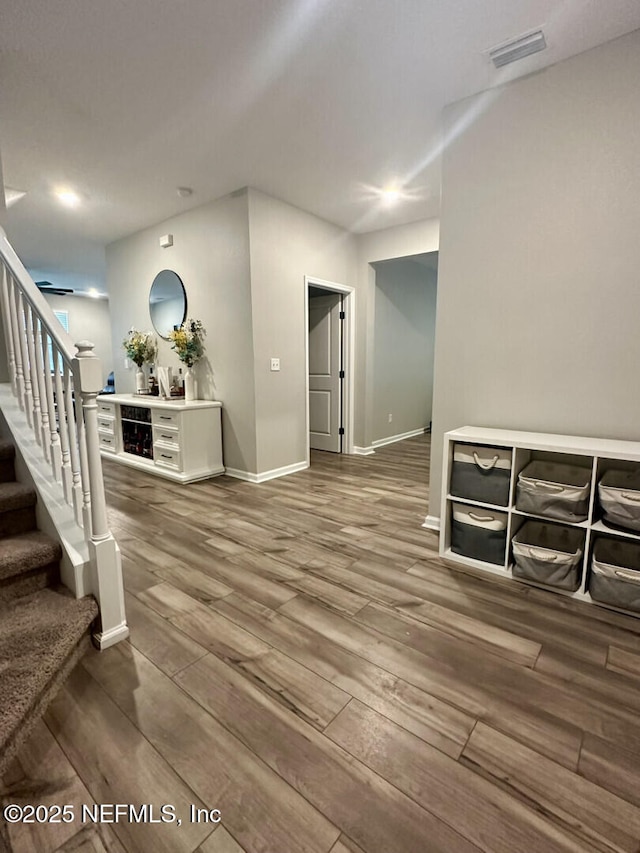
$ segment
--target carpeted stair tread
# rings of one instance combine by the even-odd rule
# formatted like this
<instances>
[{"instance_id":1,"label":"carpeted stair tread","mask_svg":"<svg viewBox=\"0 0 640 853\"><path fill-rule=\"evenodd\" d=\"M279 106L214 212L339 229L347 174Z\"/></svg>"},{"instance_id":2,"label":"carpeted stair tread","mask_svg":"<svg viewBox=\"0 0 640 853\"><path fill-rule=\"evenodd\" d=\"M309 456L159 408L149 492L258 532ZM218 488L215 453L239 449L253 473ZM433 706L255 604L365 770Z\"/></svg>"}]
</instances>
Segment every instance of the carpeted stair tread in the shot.
<instances>
[{"instance_id":1,"label":"carpeted stair tread","mask_svg":"<svg viewBox=\"0 0 640 853\"><path fill-rule=\"evenodd\" d=\"M62 556L62 549L59 543L40 531L36 530L23 534L5 537L0 540L0 581L20 575L49 565L60 560Z\"/></svg>"},{"instance_id":2,"label":"carpeted stair tread","mask_svg":"<svg viewBox=\"0 0 640 853\"><path fill-rule=\"evenodd\" d=\"M92 597L75 599L68 590L61 587L57 590L44 589L0 606L0 755L12 753L22 726L32 718L35 709L42 710L44 696L49 700L53 695L52 687L60 687L62 672L66 676L79 644L88 633L89 626L98 614L97 604Z\"/></svg>"},{"instance_id":3,"label":"carpeted stair tread","mask_svg":"<svg viewBox=\"0 0 640 853\"><path fill-rule=\"evenodd\" d=\"M36 500L36 493L32 488L21 483L15 482L0 482L0 512L6 512L35 506Z\"/></svg>"}]
</instances>

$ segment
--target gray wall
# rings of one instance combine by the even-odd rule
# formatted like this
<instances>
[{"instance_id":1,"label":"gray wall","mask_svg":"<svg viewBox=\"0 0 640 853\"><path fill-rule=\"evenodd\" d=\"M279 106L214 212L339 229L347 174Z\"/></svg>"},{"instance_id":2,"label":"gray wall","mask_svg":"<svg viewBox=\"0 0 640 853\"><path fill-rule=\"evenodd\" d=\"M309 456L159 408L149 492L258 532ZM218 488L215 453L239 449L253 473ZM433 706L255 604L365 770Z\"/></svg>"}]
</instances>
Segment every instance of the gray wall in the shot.
<instances>
[{"instance_id":1,"label":"gray wall","mask_svg":"<svg viewBox=\"0 0 640 853\"><path fill-rule=\"evenodd\" d=\"M450 107L445 114L447 144L444 160L435 368L434 419L430 515L439 515L443 432L464 424L640 440L640 395L637 388L640 359L640 103L640 35L639 31L497 90ZM464 118L476 114L470 125Z\"/></svg>"},{"instance_id":2,"label":"gray wall","mask_svg":"<svg viewBox=\"0 0 640 853\"><path fill-rule=\"evenodd\" d=\"M108 300L102 299L96 299L70 295L64 296L44 295L52 310L63 310L68 312L69 324L69 333L74 343L84 340L88 340L95 344L94 353L102 360L103 384L105 384L109 373L114 369L114 358L112 345L110 312Z\"/></svg>"},{"instance_id":3,"label":"gray wall","mask_svg":"<svg viewBox=\"0 0 640 853\"><path fill-rule=\"evenodd\" d=\"M356 286L357 262L355 238L340 228L299 209L250 188L249 193L249 217L251 256L251 283L255 364L258 470L264 472L305 461L308 449L308 434L306 428L306 378L305 275L345 285ZM270 359L273 355L280 358L281 371L270 372Z\"/></svg>"},{"instance_id":4,"label":"gray wall","mask_svg":"<svg viewBox=\"0 0 640 853\"><path fill-rule=\"evenodd\" d=\"M434 270L411 259L399 259L374 264L376 275L374 335L373 441L428 427L432 412L433 374L436 298L436 274ZM389 423L388 417L391 412L393 420Z\"/></svg>"},{"instance_id":5,"label":"gray wall","mask_svg":"<svg viewBox=\"0 0 640 853\"><path fill-rule=\"evenodd\" d=\"M111 306L117 389L123 392L132 392L135 387L135 368L125 370L122 342L131 326L145 332L152 329L148 301L151 284L157 273L164 269L173 269L183 281L187 296L187 316L202 320L207 331L205 359L197 365L198 395L204 399L219 399L223 401L223 440L225 465L239 470L255 472L257 463L255 435L255 396L251 306L247 193L241 191L190 211L107 246L107 279ZM159 364L178 369L180 363L169 342L159 339ZM174 234L174 246L164 249L159 246L159 238L166 233Z\"/></svg>"}]
</instances>

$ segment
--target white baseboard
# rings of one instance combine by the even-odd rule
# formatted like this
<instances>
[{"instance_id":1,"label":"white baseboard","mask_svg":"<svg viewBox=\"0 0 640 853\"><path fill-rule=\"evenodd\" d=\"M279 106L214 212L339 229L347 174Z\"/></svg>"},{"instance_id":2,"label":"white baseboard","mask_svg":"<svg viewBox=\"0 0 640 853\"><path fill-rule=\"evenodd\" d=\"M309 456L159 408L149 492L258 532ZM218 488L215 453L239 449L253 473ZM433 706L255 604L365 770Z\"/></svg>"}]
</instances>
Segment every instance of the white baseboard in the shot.
<instances>
[{"instance_id":1,"label":"white baseboard","mask_svg":"<svg viewBox=\"0 0 640 853\"><path fill-rule=\"evenodd\" d=\"M364 456L373 455L375 452L373 446L365 447L355 446L354 444L353 449L353 455L360 455Z\"/></svg>"},{"instance_id":2,"label":"white baseboard","mask_svg":"<svg viewBox=\"0 0 640 853\"><path fill-rule=\"evenodd\" d=\"M440 532L440 518L438 517L430 515L426 517L422 527L436 532Z\"/></svg>"},{"instance_id":3,"label":"white baseboard","mask_svg":"<svg viewBox=\"0 0 640 853\"><path fill-rule=\"evenodd\" d=\"M93 632L92 639L95 647L101 650L108 648L125 639L129 636L129 629L126 622L122 623L106 632Z\"/></svg>"},{"instance_id":4,"label":"white baseboard","mask_svg":"<svg viewBox=\"0 0 640 853\"><path fill-rule=\"evenodd\" d=\"M381 439L375 440L371 443L373 448L377 448L410 438L424 434L427 430L426 426L403 434L399 434Z\"/></svg>"},{"instance_id":5,"label":"white baseboard","mask_svg":"<svg viewBox=\"0 0 640 853\"><path fill-rule=\"evenodd\" d=\"M255 473L227 467L225 470L226 475L238 479L252 483L257 484L273 479L281 477L301 471L309 467L307 461L303 461L297 463L257 474Z\"/></svg>"}]
</instances>

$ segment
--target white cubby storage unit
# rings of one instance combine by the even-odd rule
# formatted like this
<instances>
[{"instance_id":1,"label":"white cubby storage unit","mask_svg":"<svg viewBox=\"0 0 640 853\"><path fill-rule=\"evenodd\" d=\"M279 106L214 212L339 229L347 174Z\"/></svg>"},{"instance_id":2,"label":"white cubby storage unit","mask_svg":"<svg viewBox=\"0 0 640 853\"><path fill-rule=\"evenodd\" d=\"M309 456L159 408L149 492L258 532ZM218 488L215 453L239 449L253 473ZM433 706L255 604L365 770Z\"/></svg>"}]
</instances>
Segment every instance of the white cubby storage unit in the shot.
<instances>
[{"instance_id":1,"label":"white cubby storage unit","mask_svg":"<svg viewBox=\"0 0 640 853\"><path fill-rule=\"evenodd\" d=\"M605 473L610 470L631 472L632 478L640 477L640 442L567 436L466 426L446 433L444 437L443 464L443 491L441 509L439 553L442 559L452 564L480 570L608 607L612 605L594 599L588 592L594 545L599 540L628 543L627 553L637 554L636 564L640 567L640 530L635 531L610 524L603 519L603 509L598 498L598 484ZM569 536L572 542L580 541L583 553L578 566L575 591L515 576L513 572L513 538L528 520L562 526L578 532ZM568 465L585 469L589 483L586 519L569 521L517 509L517 477L530 462L550 462L561 466ZM478 446L478 455L482 464L481 448L495 448L496 457L512 456L507 505L500 505L450 494L455 445L468 445L464 450L473 457L474 446ZM506 542L503 559L499 562L491 562L454 552L452 546L453 508L455 503L459 519L467 506L472 519L488 519L492 516L506 523ZM640 570L632 580L633 572L620 571L620 577L626 578L640 591ZM622 607L612 607L617 610L636 616L640 614Z\"/></svg>"}]
</instances>

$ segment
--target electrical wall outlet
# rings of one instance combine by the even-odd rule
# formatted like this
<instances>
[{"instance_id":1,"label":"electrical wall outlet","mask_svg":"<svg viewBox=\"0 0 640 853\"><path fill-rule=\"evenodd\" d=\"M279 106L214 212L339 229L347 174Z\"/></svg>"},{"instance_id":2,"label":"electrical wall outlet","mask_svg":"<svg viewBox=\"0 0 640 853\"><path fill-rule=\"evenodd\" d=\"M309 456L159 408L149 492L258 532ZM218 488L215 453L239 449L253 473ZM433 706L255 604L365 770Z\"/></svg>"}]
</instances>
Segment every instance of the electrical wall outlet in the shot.
<instances>
[{"instance_id":1,"label":"electrical wall outlet","mask_svg":"<svg viewBox=\"0 0 640 853\"><path fill-rule=\"evenodd\" d=\"M280 359L276 357L272 357L270 361L270 370L273 371L279 371L280 369Z\"/></svg>"},{"instance_id":2,"label":"electrical wall outlet","mask_svg":"<svg viewBox=\"0 0 640 853\"><path fill-rule=\"evenodd\" d=\"M392 413L389 413L388 416L388 422L391 423L393 419L393 417Z\"/></svg>"}]
</instances>

